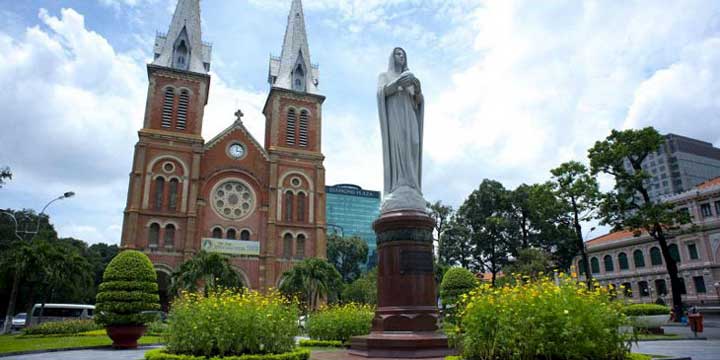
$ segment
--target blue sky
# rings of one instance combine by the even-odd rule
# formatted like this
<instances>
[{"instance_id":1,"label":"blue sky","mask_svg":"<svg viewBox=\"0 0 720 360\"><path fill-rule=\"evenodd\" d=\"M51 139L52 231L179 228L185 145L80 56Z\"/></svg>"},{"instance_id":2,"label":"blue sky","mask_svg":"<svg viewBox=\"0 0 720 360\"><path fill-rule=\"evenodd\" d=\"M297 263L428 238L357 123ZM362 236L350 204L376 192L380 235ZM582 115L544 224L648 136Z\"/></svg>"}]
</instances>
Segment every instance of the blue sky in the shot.
<instances>
[{"instance_id":1,"label":"blue sky","mask_svg":"<svg viewBox=\"0 0 720 360\"><path fill-rule=\"evenodd\" d=\"M550 169L569 159L585 161L586 150L612 129L652 125L663 131L697 137L720 146L720 2L708 0L660 1L362 0L304 0L312 61L320 64L320 90L327 98L324 108L323 149L326 156L327 183L355 183L370 189L382 188L380 144L374 94L377 74L385 69L391 48L405 46L412 71L422 80L427 102L424 162L424 191L427 198L458 206L485 177L499 180L509 187L548 180ZM49 199L67 190L75 190L77 197L53 205L49 211L61 236L72 236L91 242L118 243L133 149L144 111L147 82L145 64L150 60L155 31L167 31L175 0L0 0L0 83L6 96L0 97L0 165L9 165L16 176L0 193L0 208L41 208ZM261 140L264 124L260 110L267 93L267 65L269 53L279 55L290 0L202 0L203 38L213 44L212 83L203 132L206 141L231 123L237 107L245 112L245 125Z\"/></svg>"}]
</instances>

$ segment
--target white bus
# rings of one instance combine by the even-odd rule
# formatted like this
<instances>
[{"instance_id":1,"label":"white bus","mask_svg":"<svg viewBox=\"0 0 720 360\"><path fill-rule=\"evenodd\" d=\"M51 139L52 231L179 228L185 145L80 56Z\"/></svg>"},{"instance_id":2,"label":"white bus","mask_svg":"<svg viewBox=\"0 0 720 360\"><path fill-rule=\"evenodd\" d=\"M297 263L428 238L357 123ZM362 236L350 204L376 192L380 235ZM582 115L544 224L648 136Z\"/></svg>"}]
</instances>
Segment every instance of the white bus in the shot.
<instances>
[{"instance_id":1,"label":"white bus","mask_svg":"<svg viewBox=\"0 0 720 360\"><path fill-rule=\"evenodd\" d=\"M27 326L34 326L46 322L85 319L92 319L94 315L95 305L71 304L45 304L44 307L40 304L34 304Z\"/></svg>"}]
</instances>

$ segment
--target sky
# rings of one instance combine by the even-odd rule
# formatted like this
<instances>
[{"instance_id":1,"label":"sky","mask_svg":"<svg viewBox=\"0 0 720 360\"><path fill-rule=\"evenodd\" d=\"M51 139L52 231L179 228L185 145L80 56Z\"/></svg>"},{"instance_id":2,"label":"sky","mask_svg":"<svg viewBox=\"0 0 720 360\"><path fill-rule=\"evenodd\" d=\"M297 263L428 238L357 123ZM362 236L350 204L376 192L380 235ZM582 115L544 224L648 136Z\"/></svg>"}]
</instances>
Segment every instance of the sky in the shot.
<instances>
[{"instance_id":1,"label":"sky","mask_svg":"<svg viewBox=\"0 0 720 360\"><path fill-rule=\"evenodd\" d=\"M327 184L353 183L372 190L382 189L382 158L375 96L377 75L386 70L388 57L395 45L406 48L410 69L422 81L426 104L423 170L423 189L426 199L457 206L486 178L501 181L507 188L549 180L549 170L568 160L587 162L587 149L614 129L654 126L663 133L671 132L698 138L720 146L720 2L713 0L614 1L548 0L303 0L312 62L320 64L320 91L325 97L322 132ZM167 31L176 0L0 0L0 166L11 166L14 178L0 190L0 208L40 210L48 201L68 190L78 195L53 204L47 211L61 237L75 237L91 243L119 243L133 151L144 114L147 91L146 65L151 59L155 33ZM263 139L264 122L261 110L268 92L267 75L269 54L279 55L291 0L202 0L203 38L213 44L210 99L205 112L203 136L207 141L231 123L238 107L245 113L244 122L256 139Z\"/></svg>"}]
</instances>

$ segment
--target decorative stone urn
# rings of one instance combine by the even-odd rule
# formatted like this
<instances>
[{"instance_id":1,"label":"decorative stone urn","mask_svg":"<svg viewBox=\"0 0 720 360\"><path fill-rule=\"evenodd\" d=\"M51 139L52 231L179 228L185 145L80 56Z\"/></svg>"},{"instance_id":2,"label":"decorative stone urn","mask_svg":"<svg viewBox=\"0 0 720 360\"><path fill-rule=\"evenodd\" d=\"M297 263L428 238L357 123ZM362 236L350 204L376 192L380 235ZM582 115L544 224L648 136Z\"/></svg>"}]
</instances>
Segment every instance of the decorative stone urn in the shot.
<instances>
[{"instance_id":1,"label":"decorative stone urn","mask_svg":"<svg viewBox=\"0 0 720 360\"><path fill-rule=\"evenodd\" d=\"M143 336L146 330L146 326L138 325L119 325L115 326L107 326L106 329L107 334L113 341L112 347L116 349L136 349L138 346L137 340Z\"/></svg>"}]
</instances>

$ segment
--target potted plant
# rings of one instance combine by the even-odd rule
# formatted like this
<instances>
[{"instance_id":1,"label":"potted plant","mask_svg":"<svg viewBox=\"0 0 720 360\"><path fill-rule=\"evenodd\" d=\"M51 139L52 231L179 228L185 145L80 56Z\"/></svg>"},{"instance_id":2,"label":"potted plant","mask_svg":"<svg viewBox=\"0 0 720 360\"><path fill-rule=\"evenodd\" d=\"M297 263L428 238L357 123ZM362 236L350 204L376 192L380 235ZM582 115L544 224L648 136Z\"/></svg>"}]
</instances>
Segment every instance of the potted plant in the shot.
<instances>
[{"instance_id":1,"label":"potted plant","mask_svg":"<svg viewBox=\"0 0 720 360\"><path fill-rule=\"evenodd\" d=\"M633 304L625 307L624 312L630 319L632 324L636 329L647 330L653 330L660 329L660 327L668 322L670 315L670 309L666 306L655 304Z\"/></svg>"},{"instance_id":2,"label":"potted plant","mask_svg":"<svg viewBox=\"0 0 720 360\"><path fill-rule=\"evenodd\" d=\"M145 324L152 322L155 317L154 311L160 310L157 277L152 264L146 255L138 251L126 250L117 255L108 265L103 275L103 281L99 288L96 300L96 322L106 327L107 334L113 341L113 347L117 349L128 349L137 348L137 341L144 333L146 329Z\"/></svg>"}]
</instances>

